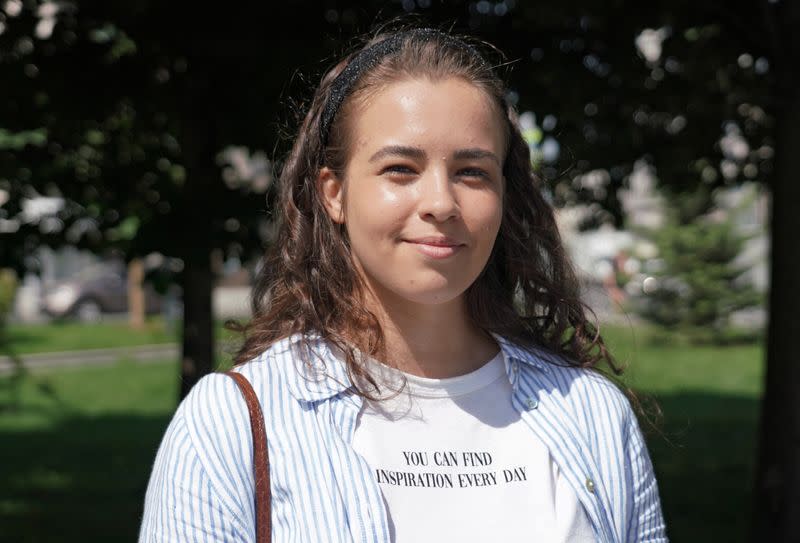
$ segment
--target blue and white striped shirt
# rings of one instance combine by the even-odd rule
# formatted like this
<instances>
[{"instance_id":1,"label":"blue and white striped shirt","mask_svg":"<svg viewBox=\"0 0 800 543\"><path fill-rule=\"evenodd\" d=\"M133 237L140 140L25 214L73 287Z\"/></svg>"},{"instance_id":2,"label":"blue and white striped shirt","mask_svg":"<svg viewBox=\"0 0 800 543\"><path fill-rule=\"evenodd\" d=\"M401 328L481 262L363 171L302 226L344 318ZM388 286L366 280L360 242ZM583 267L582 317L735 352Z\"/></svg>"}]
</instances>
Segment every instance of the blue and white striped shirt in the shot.
<instances>
[{"instance_id":1,"label":"blue and white striped shirt","mask_svg":"<svg viewBox=\"0 0 800 543\"><path fill-rule=\"evenodd\" d=\"M254 360L236 369L251 381L264 410L270 460L273 542L334 542L389 543L388 515L372 470L351 446L362 399L352 393L346 368L322 340L313 341L314 358L304 365L297 351L299 335L279 341ZM653 467L634 414L626 397L617 387L597 372L564 365L558 358L542 351L526 349L495 335L504 356L506 371L512 385L512 403L530 429L546 446L583 505L599 542L667 542L665 529ZM235 383L230 377L214 373L200 380L176 411L158 451L146 495L139 542L187 541L191 542L255 541L255 520L251 438L247 407Z\"/></svg>"}]
</instances>

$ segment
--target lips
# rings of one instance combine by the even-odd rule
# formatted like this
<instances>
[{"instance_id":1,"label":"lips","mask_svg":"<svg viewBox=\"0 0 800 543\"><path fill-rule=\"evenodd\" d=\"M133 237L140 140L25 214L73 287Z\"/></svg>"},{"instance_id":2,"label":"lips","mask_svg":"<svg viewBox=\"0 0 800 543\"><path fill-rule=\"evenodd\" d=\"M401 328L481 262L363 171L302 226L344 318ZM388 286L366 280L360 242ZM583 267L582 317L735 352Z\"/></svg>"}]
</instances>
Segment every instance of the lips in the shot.
<instances>
[{"instance_id":1,"label":"lips","mask_svg":"<svg viewBox=\"0 0 800 543\"><path fill-rule=\"evenodd\" d=\"M411 243L422 244L441 247L452 247L459 246L464 244L452 238L441 236L430 236L424 237L409 239L405 240Z\"/></svg>"},{"instance_id":2,"label":"lips","mask_svg":"<svg viewBox=\"0 0 800 543\"><path fill-rule=\"evenodd\" d=\"M464 248L465 244L452 238L444 236L427 236L425 237L414 238L403 240L408 243L414 245L416 249L424 255L436 259L442 259L450 257L454 255Z\"/></svg>"}]
</instances>

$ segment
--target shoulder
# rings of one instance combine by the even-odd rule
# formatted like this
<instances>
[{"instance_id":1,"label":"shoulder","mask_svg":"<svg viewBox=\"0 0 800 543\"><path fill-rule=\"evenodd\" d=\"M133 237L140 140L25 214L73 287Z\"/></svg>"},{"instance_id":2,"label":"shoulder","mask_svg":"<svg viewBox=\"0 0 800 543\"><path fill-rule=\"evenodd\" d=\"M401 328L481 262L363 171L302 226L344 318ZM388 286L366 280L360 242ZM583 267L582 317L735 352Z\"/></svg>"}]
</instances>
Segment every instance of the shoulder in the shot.
<instances>
[{"instance_id":1,"label":"shoulder","mask_svg":"<svg viewBox=\"0 0 800 543\"><path fill-rule=\"evenodd\" d=\"M211 437L249 427L249 414L245 400L235 380L223 372L208 374L200 379L192 389L179 407L178 412L186 421L187 425L195 430L199 438L206 436ZM297 357L292 355L292 346L288 339L273 344L259 355L248 361L235 367L231 371L242 375L249 381L264 411L269 407L268 399L275 396L275 390L285 386L286 374L295 365ZM249 446L249 442L241 444Z\"/></svg>"},{"instance_id":2,"label":"shoulder","mask_svg":"<svg viewBox=\"0 0 800 543\"><path fill-rule=\"evenodd\" d=\"M249 474L248 470L213 469L223 462L235 460L238 464L249 463L252 446L249 412L242 393L234 379L224 373L212 373L200 379L181 403L174 418L182 420L203 464L232 479L241 474L244 479ZM269 406L265 399L272 397L272 389L279 387L283 372L279 364L274 363L284 343L278 342L252 360L231 369L247 378L264 410Z\"/></svg>"},{"instance_id":3,"label":"shoulder","mask_svg":"<svg viewBox=\"0 0 800 543\"><path fill-rule=\"evenodd\" d=\"M298 335L283 339L274 343L257 356L231 370L244 376L252 386L264 414L268 432L279 426L291 426L308 412L309 401L340 385L329 377L333 370L333 363L319 340ZM249 458L252 447L249 412L242 393L234 379L223 373L213 373L199 380L179 408L179 414L185 421L193 440L200 451L209 455L208 461L218 458Z\"/></svg>"},{"instance_id":4,"label":"shoulder","mask_svg":"<svg viewBox=\"0 0 800 543\"><path fill-rule=\"evenodd\" d=\"M537 348L526 348L519 354L527 360L527 370L521 374L521 378L561 409L570 414L588 430L596 429L598 425L624 433L629 425L635 422L635 414L628 396L621 386L597 369L580 367L565 357Z\"/></svg>"},{"instance_id":5,"label":"shoulder","mask_svg":"<svg viewBox=\"0 0 800 543\"><path fill-rule=\"evenodd\" d=\"M585 368L569 365L571 366L553 366L552 371L555 381L559 383L560 387L572 402L590 406L599 412L616 415L626 420L634 413L629 399L621 385L613 381L609 376L594 368Z\"/></svg>"},{"instance_id":6,"label":"shoulder","mask_svg":"<svg viewBox=\"0 0 800 543\"><path fill-rule=\"evenodd\" d=\"M194 529L221 530L236 540L242 540L241 534L252 534L255 518L252 496L254 491L252 453L253 447L249 411L236 381L223 373L212 373L201 378L179 405L165 434L158 452L147 492L146 507L146 528L141 529L143 534L158 534L174 525L179 532L187 528L199 511L201 518L211 519L212 525ZM262 404L280 378L280 370L270 360L279 347L278 345L233 370L245 376L250 382ZM186 534L185 540L197 539Z\"/></svg>"},{"instance_id":7,"label":"shoulder","mask_svg":"<svg viewBox=\"0 0 800 543\"><path fill-rule=\"evenodd\" d=\"M243 512L237 516L252 517L250 501L253 490L252 465L252 438L249 412L243 396L234 379L223 373L212 373L199 380L177 408L172 425L181 429L185 436L186 445L202 466L215 493L224 502L230 504L230 509ZM263 410L267 411L270 402L265 400L274 396L273 392L282 378L280 365L273 363L283 344L274 345L255 358L233 369L247 378L256 393Z\"/></svg>"},{"instance_id":8,"label":"shoulder","mask_svg":"<svg viewBox=\"0 0 800 543\"><path fill-rule=\"evenodd\" d=\"M249 415L245 401L235 381L230 377L221 373L214 373L205 376L199 380L180 404L174 418L181 421L198 458L207 473L217 494L232 496L241 508L246 502L247 490L252 486L252 461L251 457L252 443Z\"/></svg>"}]
</instances>

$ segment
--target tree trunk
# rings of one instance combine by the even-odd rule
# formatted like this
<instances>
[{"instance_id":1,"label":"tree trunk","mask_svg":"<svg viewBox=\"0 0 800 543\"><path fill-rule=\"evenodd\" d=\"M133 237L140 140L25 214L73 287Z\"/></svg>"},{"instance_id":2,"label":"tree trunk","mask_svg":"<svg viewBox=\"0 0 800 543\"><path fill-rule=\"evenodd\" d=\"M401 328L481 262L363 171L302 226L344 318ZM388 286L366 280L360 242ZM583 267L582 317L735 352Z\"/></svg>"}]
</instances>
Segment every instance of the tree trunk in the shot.
<instances>
[{"instance_id":1,"label":"tree trunk","mask_svg":"<svg viewBox=\"0 0 800 543\"><path fill-rule=\"evenodd\" d=\"M219 150L214 101L215 96L212 76L215 66L206 60L195 62L190 60L189 65L197 67L195 72L189 71L187 94L182 115L181 144L188 182L184 188L182 209L184 213L180 221L180 249L184 263L183 284L184 317L183 324L183 352L181 368L180 396L182 400L196 382L215 368L215 358L212 295L214 272L211 265L211 254L214 244L212 224L221 177L215 158Z\"/></svg>"},{"instance_id":2,"label":"tree trunk","mask_svg":"<svg viewBox=\"0 0 800 543\"><path fill-rule=\"evenodd\" d=\"M143 287L144 271L144 266L141 258L134 258L128 265L128 281L127 288L128 302L129 324L132 329L143 329L145 320L145 300Z\"/></svg>"},{"instance_id":3,"label":"tree trunk","mask_svg":"<svg viewBox=\"0 0 800 543\"><path fill-rule=\"evenodd\" d=\"M183 399L195 383L203 376L214 370L214 334L212 304L213 272L212 272L209 253L198 252L185 259L185 267L183 273L183 301L184 309L181 375L179 397Z\"/></svg>"},{"instance_id":4,"label":"tree trunk","mask_svg":"<svg viewBox=\"0 0 800 543\"><path fill-rule=\"evenodd\" d=\"M796 60L787 42L786 58L791 61L779 67L778 86L775 169L772 180L772 211L771 288L769 300L769 329L767 339L765 388L762 406L759 450L754 497L756 506L751 541L800 542L800 365L797 342L800 337L800 315L797 310L800 299L800 265L798 237L800 230L800 175L795 156L800 148L800 92L795 68L790 64ZM787 38L791 35L788 22L782 23ZM799 23L800 10L795 8L793 21Z\"/></svg>"}]
</instances>

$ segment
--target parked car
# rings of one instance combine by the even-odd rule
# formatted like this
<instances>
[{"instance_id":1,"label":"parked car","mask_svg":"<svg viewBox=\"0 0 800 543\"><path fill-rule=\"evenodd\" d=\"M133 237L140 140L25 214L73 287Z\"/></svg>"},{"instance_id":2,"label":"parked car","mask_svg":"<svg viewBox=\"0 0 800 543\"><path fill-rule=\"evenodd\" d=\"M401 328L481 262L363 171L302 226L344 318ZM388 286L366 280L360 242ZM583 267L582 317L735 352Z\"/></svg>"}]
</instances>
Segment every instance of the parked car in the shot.
<instances>
[{"instance_id":1,"label":"parked car","mask_svg":"<svg viewBox=\"0 0 800 543\"><path fill-rule=\"evenodd\" d=\"M56 282L42 294L42 311L53 318L76 318L81 321L90 322L99 320L104 314L123 313L128 310L127 271L124 263L120 261L108 261L91 266L69 278ZM158 313L161 309L162 299L148 282L143 284L146 313Z\"/></svg>"}]
</instances>

